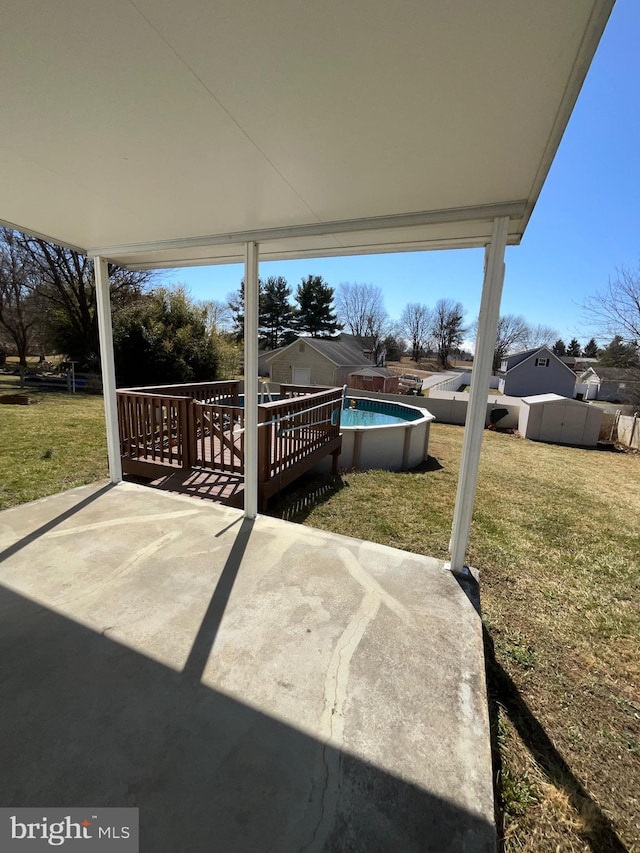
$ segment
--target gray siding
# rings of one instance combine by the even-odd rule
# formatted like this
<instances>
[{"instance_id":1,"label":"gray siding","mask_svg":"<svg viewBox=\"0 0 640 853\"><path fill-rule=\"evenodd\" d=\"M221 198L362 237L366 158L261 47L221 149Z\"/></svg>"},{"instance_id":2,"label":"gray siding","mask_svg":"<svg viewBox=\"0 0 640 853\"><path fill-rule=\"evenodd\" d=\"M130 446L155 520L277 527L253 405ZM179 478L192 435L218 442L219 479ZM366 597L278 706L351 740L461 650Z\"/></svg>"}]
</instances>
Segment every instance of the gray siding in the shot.
<instances>
[{"instance_id":1,"label":"gray siding","mask_svg":"<svg viewBox=\"0 0 640 853\"><path fill-rule=\"evenodd\" d=\"M564 365L552 358L547 367L536 367L534 357L523 362L504 377L504 394L521 397L549 393L555 393L564 397L573 398L576 377Z\"/></svg>"}]
</instances>

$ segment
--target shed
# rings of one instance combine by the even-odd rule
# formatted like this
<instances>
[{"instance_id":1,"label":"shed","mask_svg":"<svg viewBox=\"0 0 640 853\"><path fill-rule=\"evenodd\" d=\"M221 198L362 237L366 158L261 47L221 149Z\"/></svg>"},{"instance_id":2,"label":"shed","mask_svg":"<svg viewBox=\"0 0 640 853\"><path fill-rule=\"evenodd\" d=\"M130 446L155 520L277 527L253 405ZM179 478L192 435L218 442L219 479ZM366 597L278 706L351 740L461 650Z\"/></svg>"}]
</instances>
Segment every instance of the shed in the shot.
<instances>
[{"instance_id":1,"label":"shed","mask_svg":"<svg viewBox=\"0 0 640 853\"><path fill-rule=\"evenodd\" d=\"M523 398L518 423L518 430L523 437L533 440L562 444L585 446L596 446L598 439L603 414L601 410L586 403L553 394L542 394Z\"/></svg>"},{"instance_id":2,"label":"shed","mask_svg":"<svg viewBox=\"0 0 640 853\"><path fill-rule=\"evenodd\" d=\"M350 388L375 392L392 393L400 393L399 384L399 375L390 370L382 367L367 367L351 373L347 376L347 383Z\"/></svg>"}]
</instances>

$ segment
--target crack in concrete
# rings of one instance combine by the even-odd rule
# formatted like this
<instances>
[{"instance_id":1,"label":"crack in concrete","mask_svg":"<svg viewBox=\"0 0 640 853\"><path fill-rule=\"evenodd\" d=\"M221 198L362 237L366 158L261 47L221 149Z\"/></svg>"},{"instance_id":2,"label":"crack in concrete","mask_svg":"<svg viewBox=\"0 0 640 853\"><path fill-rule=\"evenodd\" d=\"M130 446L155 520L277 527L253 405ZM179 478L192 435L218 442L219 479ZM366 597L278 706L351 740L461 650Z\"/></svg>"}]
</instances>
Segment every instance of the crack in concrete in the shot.
<instances>
[{"instance_id":1,"label":"crack in concrete","mask_svg":"<svg viewBox=\"0 0 640 853\"><path fill-rule=\"evenodd\" d=\"M334 822L338 798L338 783L340 760L344 734L345 708L351 661L368 627L377 615L381 602L378 592L372 589L366 592L358 608L345 628L334 649L325 678L325 702L320 721L319 732L324 741L322 756L325 773L325 780L320 799L320 815L311 842L301 849L310 852L321 850Z\"/></svg>"},{"instance_id":2,"label":"crack in concrete","mask_svg":"<svg viewBox=\"0 0 640 853\"><path fill-rule=\"evenodd\" d=\"M137 524L158 521L163 521L197 514L198 510L185 510L171 513L161 513L139 516L134 515L126 517L102 521L84 525L80 525L51 532L47 532L42 535L42 538L58 538L74 534L115 527L126 524Z\"/></svg>"},{"instance_id":3,"label":"crack in concrete","mask_svg":"<svg viewBox=\"0 0 640 853\"><path fill-rule=\"evenodd\" d=\"M310 842L299 849L300 853L314 853L322 850L335 820L339 788L339 771L344 735L345 708L351 661L368 627L376 617L382 603L398 617L408 628L416 628L415 618L404 606L381 586L363 567L357 556L350 549L338 548L338 556L353 579L360 585L365 594L336 644L326 673L324 691L325 700L319 726L319 734L323 741L322 758L324 781L320 798L320 814Z\"/></svg>"}]
</instances>

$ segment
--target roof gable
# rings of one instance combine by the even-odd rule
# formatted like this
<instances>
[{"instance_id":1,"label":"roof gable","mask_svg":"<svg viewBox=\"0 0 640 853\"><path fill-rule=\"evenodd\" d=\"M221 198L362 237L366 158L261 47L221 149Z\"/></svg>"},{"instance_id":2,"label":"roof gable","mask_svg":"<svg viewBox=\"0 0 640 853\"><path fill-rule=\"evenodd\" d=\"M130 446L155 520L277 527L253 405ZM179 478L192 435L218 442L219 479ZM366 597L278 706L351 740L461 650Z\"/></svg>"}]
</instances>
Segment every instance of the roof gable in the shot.
<instances>
[{"instance_id":1,"label":"roof gable","mask_svg":"<svg viewBox=\"0 0 640 853\"><path fill-rule=\"evenodd\" d=\"M299 346L301 342L310 347L323 357L338 367L360 366L368 366L372 364L371 360L365 355L353 336L342 334L336 338L327 338L299 337L289 345L275 351L264 359L268 362Z\"/></svg>"},{"instance_id":2,"label":"roof gable","mask_svg":"<svg viewBox=\"0 0 640 853\"><path fill-rule=\"evenodd\" d=\"M514 354L514 357L519 357L515 364L507 369L506 374L513 372L532 359L541 357L545 358L549 358L554 361L573 376L575 376L573 370L551 351L550 347L544 346L539 348L525 351L521 353Z\"/></svg>"}]
</instances>

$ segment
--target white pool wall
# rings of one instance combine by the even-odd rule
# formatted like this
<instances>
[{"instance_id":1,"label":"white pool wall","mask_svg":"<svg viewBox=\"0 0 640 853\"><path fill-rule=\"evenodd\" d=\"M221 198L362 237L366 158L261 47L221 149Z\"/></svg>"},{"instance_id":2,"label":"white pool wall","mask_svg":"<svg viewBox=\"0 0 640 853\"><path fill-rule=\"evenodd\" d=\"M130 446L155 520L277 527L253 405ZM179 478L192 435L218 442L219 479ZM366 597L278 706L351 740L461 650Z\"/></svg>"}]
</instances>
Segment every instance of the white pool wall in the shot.
<instances>
[{"instance_id":1,"label":"white pool wall","mask_svg":"<svg viewBox=\"0 0 640 853\"><path fill-rule=\"evenodd\" d=\"M397 471L410 469L422 463L428 456L428 449L430 424L434 417L428 410L415 406L402 406L420 413L416 420L396 424L373 426L341 426L342 448L338 463L340 469L347 470L355 469L359 470L378 469ZM327 471L331 469L331 456L317 465L317 470ZM363 398L375 403L385 403L372 398Z\"/></svg>"}]
</instances>

